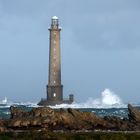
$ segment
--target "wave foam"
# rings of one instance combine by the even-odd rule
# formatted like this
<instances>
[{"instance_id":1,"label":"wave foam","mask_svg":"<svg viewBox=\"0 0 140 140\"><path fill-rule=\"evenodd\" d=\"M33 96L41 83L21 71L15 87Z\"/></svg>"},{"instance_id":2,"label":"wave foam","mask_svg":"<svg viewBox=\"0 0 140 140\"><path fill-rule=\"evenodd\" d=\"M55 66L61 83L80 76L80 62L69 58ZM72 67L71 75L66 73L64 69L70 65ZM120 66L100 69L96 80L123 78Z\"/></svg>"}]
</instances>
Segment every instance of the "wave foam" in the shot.
<instances>
[{"instance_id":1,"label":"wave foam","mask_svg":"<svg viewBox=\"0 0 140 140\"><path fill-rule=\"evenodd\" d=\"M60 104L62 105L49 106L52 108L127 108L127 104L124 104L122 100L121 100L119 96L109 89L105 89L102 93L101 91L101 97L96 99L91 98L90 97L87 101L79 103L73 102L75 103L69 104ZM14 103L10 102L12 103L8 103L5 107L6 109L6 107L10 107L12 105L19 105L17 106L23 105L27 107L38 107L37 103L25 102L27 103ZM5 108L3 107L5 106L1 106L0 106L0 108Z\"/></svg>"},{"instance_id":2,"label":"wave foam","mask_svg":"<svg viewBox=\"0 0 140 140\"><path fill-rule=\"evenodd\" d=\"M127 108L127 104L124 104L118 95L117 95L112 91L109 89L105 89L101 94L101 98L96 99L90 98L85 102L83 103L74 103L67 105L69 104L63 104L54 106L50 106L50 107L55 108Z\"/></svg>"}]
</instances>

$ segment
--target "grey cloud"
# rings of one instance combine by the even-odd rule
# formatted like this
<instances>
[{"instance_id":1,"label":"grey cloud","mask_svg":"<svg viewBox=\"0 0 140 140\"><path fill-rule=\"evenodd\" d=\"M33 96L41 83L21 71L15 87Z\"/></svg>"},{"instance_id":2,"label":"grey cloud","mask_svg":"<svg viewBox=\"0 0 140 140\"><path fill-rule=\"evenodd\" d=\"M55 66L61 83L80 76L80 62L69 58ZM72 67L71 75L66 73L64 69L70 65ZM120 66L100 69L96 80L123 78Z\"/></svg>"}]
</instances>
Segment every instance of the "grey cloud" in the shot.
<instances>
[{"instance_id":1,"label":"grey cloud","mask_svg":"<svg viewBox=\"0 0 140 140\"><path fill-rule=\"evenodd\" d=\"M123 48L135 48L140 47L140 42L139 38L140 32L139 23L140 25L140 20L139 16L140 11L137 12L133 11L129 12L121 11L123 12L118 11L120 12L114 14L110 13L105 14L105 13L99 14L101 15L91 16L90 14L89 18L86 18L86 20L80 24L76 24L77 26L75 30L75 36L76 40L81 46L86 48L90 47L95 48L104 48L109 49L114 48L112 49ZM87 37L88 34L88 39Z\"/></svg>"},{"instance_id":2,"label":"grey cloud","mask_svg":"<svg viewBox=\"0 0 140 140\"><path fill-rule=\"evenodd\" d=\"M140 57L139 52L140 43L139 39L140 35L140 8L139 10L140 0L118 0L114 1L110 0L62 0L7 0L0 0L0 67L1 65L0 80L0 99L7 95L12 100L25 100L38 101L40 98L45 96L45 85L47 84L48 64L48 52L49 34L47 29L50 24L51 16L55 15L60 18L60 26L62 26L61 38L62 58L62 77L65 91L72 89L76 94L77 100L83 100L91 96L95 98L100 94L96 91L100 91L107 87L111 88L117 93L125 97L126 102L133 97L132 93L140 90L139 85L140 81L139 74L140 69L139 64ZM136 98L140 96L135 94ZM68 95L67 91L64 95Z\"/></svg>"}]
</instances>

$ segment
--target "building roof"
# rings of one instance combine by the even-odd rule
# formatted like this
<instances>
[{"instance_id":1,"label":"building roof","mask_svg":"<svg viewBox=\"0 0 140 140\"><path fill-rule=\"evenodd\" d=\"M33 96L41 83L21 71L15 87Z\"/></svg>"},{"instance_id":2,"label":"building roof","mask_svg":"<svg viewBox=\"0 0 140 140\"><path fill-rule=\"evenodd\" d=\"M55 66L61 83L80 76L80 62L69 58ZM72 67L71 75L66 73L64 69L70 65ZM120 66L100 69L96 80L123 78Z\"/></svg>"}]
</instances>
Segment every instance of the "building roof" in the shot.
<instances>
[{"instance_id":1,"label":"building roof","mask_svg":"<svg viewBox=\"0 0 140 140\"><path fill-rule=\"evenodd\" d=\"M53 16L52 19L58 19L58 17L57 16Z\"/></svg>"}]
</instances>

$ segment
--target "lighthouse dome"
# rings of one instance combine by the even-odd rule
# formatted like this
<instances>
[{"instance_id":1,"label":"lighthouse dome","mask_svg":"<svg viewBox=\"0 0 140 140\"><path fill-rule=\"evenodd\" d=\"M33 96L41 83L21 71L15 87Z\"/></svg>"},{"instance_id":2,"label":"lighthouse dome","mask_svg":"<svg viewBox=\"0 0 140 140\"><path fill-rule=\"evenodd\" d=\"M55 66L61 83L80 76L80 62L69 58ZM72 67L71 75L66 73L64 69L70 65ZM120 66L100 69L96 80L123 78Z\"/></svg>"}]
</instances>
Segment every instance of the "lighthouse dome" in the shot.
<instances>
[{"instance_id":1,"label":"lighthouse dome","mask_svg":"<svg viewBox=\"0 0 140 140\"><path fill-rule=\"evenodd\" d=\"M53 20L57 20L59 18L57 16L53 16L52 18Z\"/></svg>"}]
</instances>

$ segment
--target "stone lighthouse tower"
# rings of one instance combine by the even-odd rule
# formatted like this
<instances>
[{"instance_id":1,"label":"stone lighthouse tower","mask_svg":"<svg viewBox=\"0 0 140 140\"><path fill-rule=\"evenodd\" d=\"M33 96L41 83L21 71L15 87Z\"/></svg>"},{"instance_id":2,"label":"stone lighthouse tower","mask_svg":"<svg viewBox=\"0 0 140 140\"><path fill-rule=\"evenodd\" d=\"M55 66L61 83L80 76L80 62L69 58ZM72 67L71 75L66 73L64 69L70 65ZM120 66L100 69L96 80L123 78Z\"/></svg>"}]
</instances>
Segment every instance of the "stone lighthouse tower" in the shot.
<instances>
[{"instance_id":1,"label":"stone lighthouse tower","mask_svg":"<svg viewBox=\"0 0 140 140\"><path fill-rule=\"evenodd\" d=\"M49 29L50 34L49 41L49 67L48 80L48 84L46 88L47 92L47 98L45 99L43 99L37 104L42 105L54 105L58 104L67 103L69 104L73 102L73 95L69 95L69 100L63 100L63 85L61 83L61 67L60 50L60 34L61 28L59 26L59 21L58 17L54 16L53 16L51 20L51 27Z\"/></svg>"},{"instance_id":2,"label":"stone lighthouse tower","mask_svg":"<svg viewBox=\"0 0 140 140\"><path fill-rule=\"evenodd\" d=\"M63 86L61 84L61 70L60 53L60 34L61 28L59 26L59 21L57 17L56 16L52 17L52 21L50 29L49 27L50 35L50 47L49 51L50 49L49 58L49 75L47 89L47 99L53 101L57 102L59 102L57 103L62 102L63 98Z\"/></svg>"}]
</instances>

